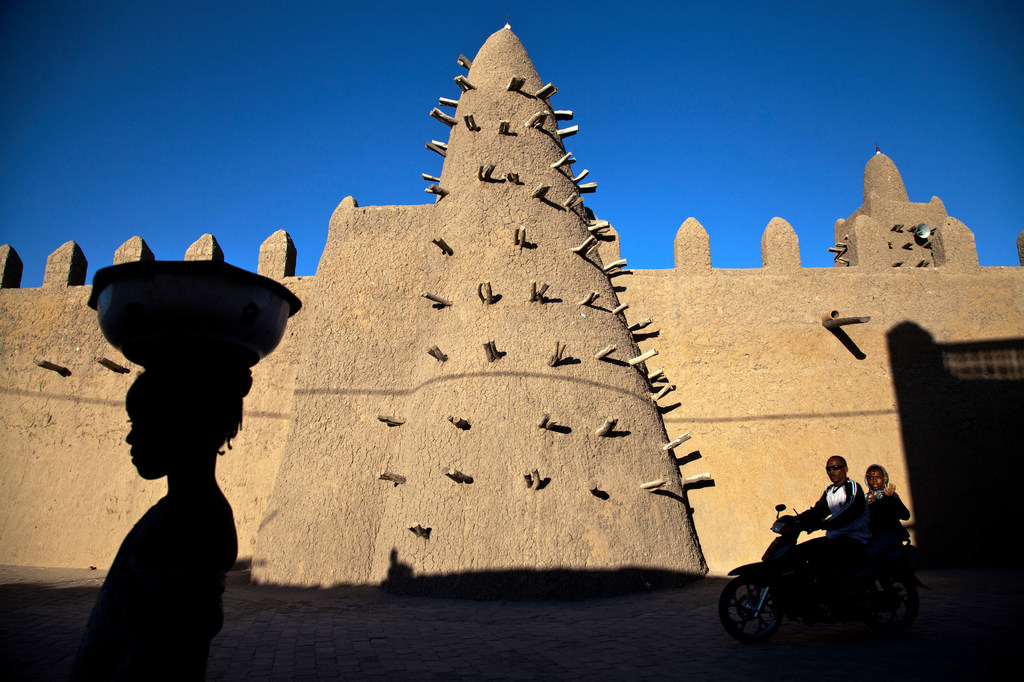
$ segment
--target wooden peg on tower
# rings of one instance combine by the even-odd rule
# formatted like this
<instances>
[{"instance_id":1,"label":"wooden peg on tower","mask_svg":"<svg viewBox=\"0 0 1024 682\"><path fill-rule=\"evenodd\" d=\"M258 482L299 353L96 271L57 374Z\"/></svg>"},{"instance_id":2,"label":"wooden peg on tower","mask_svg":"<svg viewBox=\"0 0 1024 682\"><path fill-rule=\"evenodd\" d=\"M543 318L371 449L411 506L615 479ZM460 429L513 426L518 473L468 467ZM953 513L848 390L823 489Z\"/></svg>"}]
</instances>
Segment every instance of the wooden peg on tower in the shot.
<instances>
[{"instance_id":1,"label":"wooden peg on tower","mask_svg":"<svg viewBox=\"0 0 1024 682\"><path fill-rule=\"evenodd\" d=\"M449 99L451 98L439 97L439 106L443 106L453 108L457 108L458 102L457 100Z\"/></svg>"},{"instance_id":2,"label":"wooden peg on tower","mask_svg":"<svg viewBox=\"0 0 1024 682\"><path fill-rule=\"evenodd\" d=\"M511 126L510 120L500 120L499 122L498 133L502 135L507 135L511 134L510 124Z\"/></svg>"},{"instance_id":3,"label":"wooden peg on tower","mask_svg":"<svg viewBox=\"0 0 1024 682\"><path fill-rule=\"evenodd\" d=\"M550 189L550 185L539 185L531 194L531 198L540 199L544 199L547 193Z\"/></svg>"},{"instance_id":4,"label":"wooden peg on tower","mask_svg":"<svg viewBox=\"0 0 1024 682\"><path fill-rule=\"evenodd\" d=\"M508 91L519 92L525 83L525 79L514 76L512 76L507 88Z\"/></svg>"},{"instance_id":5,"label":"wooden peg on tower","mask_svg":"<svg viewBox=\"0 0 1024 682\"><path fill-rule=\"evenodd\" d=\"M472 66L472 62L469 58L462 54L460 54L457 60L457 64L469 70Z\"/></svg>"},{"instance_id":6,"label":"wooden peg on tower","mask_svg":"<svg viewBox=\"0 0 1024 682\"><path fill-rule=\"evenodd\" d=\"M596 299L600 297L599 293L595 291L591 291L584 299L578 302L578 305L582 306L586 305L588 306L593 303Z\"/></svg>"},{"instance_id":7,"label":"wooden peg on tower","mask_svg":"<svg viewBox=\"0 0 1024 682\"><path fill-rule=\"evenodd\" d=\"M573 116L573 110L554 110L554 116L556 121L572 120Z\"/></svg>"},{"instance_id":8,"label":"wooden peg on tower","mask_svg":"<svg viewBox=\"0 0 1024 682\"><path fill-rule=\"evenodd\" d=\"M466 92L472 89L476 89L476 87L462 75L458 75L453 79L463 92Z\"/></svg>"},{"instance_id":9,"label":"wooden peg on tower","mask_svg":"<svg viewBox=\"0 0 1024 682\"><path fill-rule=\"evenodd\" d=\"M489 281L478 284L478 295L482 302L486 305L492 304L494 300L492 293L491 283Z\"/></svg>"},{"instance_id":10,"label":"wooden peg on tower","mask_svg":"<svg viewBox=\"0 0 1024 682\"><path fill-rule=\"evenodd\" d=\"M421 178L424 180L436 183L440 182L440 178L425 173L421 173Z\"/></svg>"},{"instance_id":11,"label":"wooden peg on tower","mask_svg":"<svg viewBox=\"0 0 1024 682\"><path fill-rule=\"evenodd\" d=\"M539 90L533 94L535 98L541 99L545 99L555 94L558 90L552 83L548 83Z\"/></svg>"},{"instance_id":12,"label":"wooden peg on tower","mask_svg":"<svg viewBox=\"0 0 1024 682\"><path fill-rule=\"evenodd\" d=\"M592 235L588 235L588 237L578 246L572 249L573 252L577 254L585 257L593 247L597 245L597 239Z\"/></svg>"},{"instance_id":13,"label":"wooden peg on tower","mask_svg":"<svg viewBox=\"0 0 1024 682\"><path fill-rule=\"evenodd\" d=\"M655 403L670 392L676 389L675 385L670 384L663 387L652 399Z\"/></svg>"},{"instance_id":14,"label":"wooden peg on tower","mask_svg":"<svg viewBox=\"0 0 1024 682\"><path fill-rule=\"evenodd\" d=\"M495 164L491 164L486 166L478 166L478 179L482 181L489 181L492 179L492 175L495 169Z\"/></svg>"},{"instance_id":15,"label":"wooden peg on tower","mask_svg":"<svg viewBox=\"0 0 1024 682\"><path fill-rule=\"evenodd\" d=\"M652 318L648 317L640 321L628 326L628 330L632 332L637 331L644 328L648 326L653 322Z\"/></svg>"},{"instance_id":16,"label":"wooden peg on tower","mask_svg":"<svg viewBox=\"0 0 1024 682\"><path fill-rule=\"evenodd\" d=\"M514 229L514 245L518 246L520 250L523 248L526 243L526 229L521 225Z\"/></svg>"},{"instance_id":17,"label":"wooden peg on tower","mask_svg":"<svg viewBox=\"0 0 1024 682\"><path fill-rule=\"evenodd\" d=\"M433 140L425 144L426 149L433 151L437 153L443 157L446 157L446 154L448 146L446 143L437 140Z\"/></svg>"},{"instance_id":18,"label":"wooden peg on tower","mask_svg":"<svg viewBox=\"0 0 1024 682\"><path fill-rule=\"evenodd\" d=\"M435 184L433 184L424 189L425 192L437 195L439 199L442 199L450 193L446 190Z\"/></svg>"},{"instance_id":19,"label":"wooden peg on tower","mask_svg":"<svg viewBox=\"0 0 1024 682\"><path fill-rule=\"evenodd\" d=\"M584 169L580 174L572 178L572 183L577 184L588 175L589 175L590 171L588 169Z\"/></svg>"},{"instance_id":20,"label":"wooden peg on tower","mask_svg":"<svg viewBox=\"0 0 1024 682\"><path fill-rule=\"evenodd\" d=\"M440 362L444 362L448 359L448 355L444 354L439 348L439 347L435 345L428 349L427 353L436 359Z\"/></svg>"},{"instance_id":21,"label":"wooden peg on tower","mask_svg":"<svg viewBox=\"0 0 1024 682\"><path fill-rule=\"evenodd\" d=\"M556 133L561 140L565 138L576 134L579 130L579 126L575 125L565 129L560 129L556 130Z\"/></svg>"},{"instance_id":22,"label":"wooden peg on tower","mask_svg":"<svg viewBox=\"0 0 1024 682\"><path fill-rule=\"evenodd\" d=\"M538 425L539 428L546 430L554 430L558 423L550 418L550 414L546 413L543 416L541 421Z\"/></svg>"},{"instance_id":23,"label":"wooden peg on tower","mask_svg":"<svg viewBox=\"0 0 1024 682\"><path fill-rule=\"evenodd\" d=\"M568 152L562 157L557 161L550 166L551 168L556 169L562 166L568 164L570 165L576 162L572 157L572 153Z\"/></svg>"},{"instance_id":24,"label":"wooden peg on tower","mask_svg":"<svg viewBox=\"0 0 1024 682\"><path fill-rule=\"evenodd\" d=\"M659 354L656 349L652 349L644 353L627 361L630 366L634 366L649 359Z\"/></svg>"},{"instance_id":25,"label":"wooden peg on tower","mask_svg":"<svg viewBox=\"0 0 1024 682\"><path fill-rule=\"evenodd\" d=\"M617 424L617 418L607 418L602 426L595 431L595 435L600 436L608 436L612 431Z\"/></svg>"},{"instance_id":26,"label":"wooden peg on tower","mask_svg":"<svg viewBox=\"0 0 1024 682\"><path fill-rule=\"evenodd\" d=\"M558 341L556 341L556 345L554 353L549 357L548 364L549 367L555 367L560 361L564 359L564 354L566 349L565 345Z\"/></svg>"},{"instance_id":27,"label":"wooden peg on tower","mask_svg":"<svg viewBox=\"0 0 1024 682\"><path fill-rule=\"evenodd\" d=\"M531 295L529 301L532 302L538 301L543 303L544 293L549 289L549 284L545 283L538 290L537 281L535 280L531 280Z\"/></svg>"},{"instance_id":28,"label":"wooden peg on tower","mask_svg":"<svg viewBox=\"0 0 1024 682\"><path fill-rule=\"evenodd\" d=\"M596 181L591 183L587 183L580 185L578 185L578 189L581 194L592 193L596 192L597 186Z\"/></svg>"},{"instance_id":29,"label":"wooden peg on tower","mask_svg":"<svg viewBox=\"0 0 1024 682\"><path fill-rule=\"evenodd\" d=\"M467 127L470 131L477 132L481 130L480 126L476 124L474 116L472 114L464 116L464 121Z\"/></svg>"},{"instance_id":30,"label":"wooden peg on tower","mask_svg":"<svg viewBox=\"0 0 1024 682\"><path fill-rule=\"evenodd\" d=\"M674 449L691 438L691 435L688 433L684 433L683 435L677 438L664 446L663 447L663 451L670 451Z\"/></svg>"},{"instance_id":31,"label":"wooden peg on tower","mask_svg":"<svg viewBox=\"0 0 1024 682\"><path fill-rule=\"evenodd\" d=\"M576 206L583 203L583 199L579 195L575 194L571 194L566 200L562 202L562 205L565 209L570 210Z\"/></svg>"},{"instance_id":32,"label":"wooden peg on tower","mask_svg":"<svg viewBox=\"0 0 1024 682\"><path fill-rule=\"evenodd\" d=\"M458 123L456 119L444 113L439 109L435 107L431 110L430 115L436 119L444 123L450 127L454 126Z\"/></svg>"},{"instance_id":33,"label":"wooden peg on tower","mask_svg":"<svg viewBox=\"0 0 1024 682\"><path fill-rule=\"evenodd\" d=\"M602 270L605 274L609 273L613 270L624 267L628 264L626 259L621 259L603 266ZM593 237L593 235L590 236Z\"/></svg>"},{"instance_id":34,"label":"wooden peg on tower","mask_svg":"<svg viewBox=\"0 0 1024 682\"><path fill-rule=\"evenodd\" d=\"M620 304L610 312L612 312L612 314L618 314L622 312L630 306L627 304Z\"/></svg>"},{"instance_id":35,"label":"wooden peg on tower","mask_svg":"<svg viewBox=\"0 0 1024 682\"><path fill-rule=\"evenodd\" d=\"M609 355L616 350L616 345L609 345L594 355L594 358L599 360L604 358Z\"/></svg>"},{"instance_id":36,"label":"wooden peg on tower","mask_svg":"<svg viewBox=\"0 0 1024 682\"><path fill-rule=\"evenodd\" d=\"M524 125L525 128L541 128L546 120L548 114L542 111L534 114L528 119Z\"/></svg>"}]
</instances>

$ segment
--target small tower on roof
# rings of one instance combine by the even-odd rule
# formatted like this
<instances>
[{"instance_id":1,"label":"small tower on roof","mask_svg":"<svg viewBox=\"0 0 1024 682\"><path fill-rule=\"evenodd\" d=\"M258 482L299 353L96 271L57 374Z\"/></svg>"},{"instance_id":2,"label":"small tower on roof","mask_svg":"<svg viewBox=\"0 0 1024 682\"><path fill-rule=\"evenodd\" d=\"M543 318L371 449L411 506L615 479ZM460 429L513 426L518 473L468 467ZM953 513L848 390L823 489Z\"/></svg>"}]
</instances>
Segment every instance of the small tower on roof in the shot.
<instances>
[{"instance_id":1,"label":"small tower on roof","mask_svg":"<svg viewBox=\"0 0 1024 682\"><path fill-rule=\"evenodd\" d=\"M894 162L876 146L876 152L865 165L863 187L863 204L848 218L835 223L835 246L829 249L834 254L836 267L858 267L867 269L922 268L944 265L977 263L976 253L973 249L973 236L963 224L947 215L943 202L934 195L928 203L910 202L900 173Z\"/></svg>"}]
</instances>

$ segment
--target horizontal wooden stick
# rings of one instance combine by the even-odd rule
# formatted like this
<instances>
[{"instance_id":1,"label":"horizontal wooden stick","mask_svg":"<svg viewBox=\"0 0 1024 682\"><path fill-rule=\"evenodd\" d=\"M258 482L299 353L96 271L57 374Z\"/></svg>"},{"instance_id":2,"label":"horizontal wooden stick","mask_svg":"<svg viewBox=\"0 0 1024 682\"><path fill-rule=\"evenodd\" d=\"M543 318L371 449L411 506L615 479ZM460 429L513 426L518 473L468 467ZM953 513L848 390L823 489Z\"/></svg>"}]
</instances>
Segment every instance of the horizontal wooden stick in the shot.
<instances>
[{"instance_id":1,"label":"horizontal wooden stick","mask_svg":"<svg viewBox=\"0 0 1024 682\"><path fill-rule=\"evenodd\" d=\"M663 447L663 451L670 451L687 441L690 440L691 436L689 433L686 433L672 441L664 446Z\"/></svg>"},{"instance_id":2,"label":"horizontal wooden stick","mask_svg":"<svg viewBox=\"0 0 1024 682\"><path fill-rule=\"evenodd\" d=\"M456 119L444 113L439 109L435 107L431 110L430 115L436 119L444 123L450 127L454 126L458 123Z\"/></svg>"},{"instance_id":3,"label":"horizontal wooden stick","mask_svg":"<svg viewBox=\"0 0 1024 682\"><path fill-rule=\"evenodd\" d=\"M437 303L443 306L451 306L452 302L440 296L427 292L422 292L421 296Z\"/></svg>"},{"instance_id":4,"label":"horizontal wooden stick","mask_svg":"<svg viewBox=\"0 0 1024 682\"><path fill-rule=\"evenodd\" d=\"M534 93L534 96L540 99L548 98L553 95L558 91L556 87L551 83L548 83L539 90Z\"/></svg>"},{"instance_id":5,"label":"horizontal wooden stick","mask_svg":"<svg viewBox=\"0 0 1024 682\"><path fill-rule=\"evenodd\" d=\"M469 484L473 483L473 478L453 468L449 468L445 473L446 476L459 483Z\"/></svg>"},{"instance_id":6,"label":"horizontal wooden stick","mask_svg":"<svg viewBox=\"0 0 1024 682\"><path fill-rule=\"evenodd\" d=\"M644 353L627 361L629 365L634 366L640 363L645 361L650 358L655 356L659 353L656 349L652 349Z\"/></svg>"},{"instance_id":7,"label":"horizontal wooden stick","mask_svg":"<svg viewBox=\"0 0 1024 682\"><path fill-rule=\"evenodd\" d=\"M125 374L131 372L128 368L104 357L95 357L96 362L110 370L121 374Z\"/></svg>"}]
</instances>

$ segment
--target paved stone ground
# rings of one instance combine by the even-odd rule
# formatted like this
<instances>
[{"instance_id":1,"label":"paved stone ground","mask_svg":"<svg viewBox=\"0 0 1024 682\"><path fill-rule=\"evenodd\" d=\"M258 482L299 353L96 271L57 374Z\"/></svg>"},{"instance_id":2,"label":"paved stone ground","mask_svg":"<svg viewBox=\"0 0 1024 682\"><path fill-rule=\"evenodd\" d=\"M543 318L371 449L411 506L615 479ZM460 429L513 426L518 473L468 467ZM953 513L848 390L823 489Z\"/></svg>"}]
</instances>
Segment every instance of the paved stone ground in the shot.
<instances>
[{"instance_id":1,"label":"paved stone ground","mask_svg":"<svg viewBox=\"0 0 1024 682\"><path fill-rule=\"evenodd\" d=\"M882 638L858 623L808 627L788 621L768 644L742 645L727 637L717 620L717 597L726 580L712 577L688 587L624 597L574 602L479 602L398 597L370 587L319 590L249 586L247 572L232 573L225 599L226 625L213 643L208 672L209 680L307 680L330 679L377 680L599 679L800 680L888 678L905 679L996 679L1015 660L1024 621L1024 572L1012 569L923 571L920 578L932 589L922 592L920 616L910 634ZM0 567L0 680L66 680L77 644L103 576L101 571Z\"/></svg>"}]
</instances>

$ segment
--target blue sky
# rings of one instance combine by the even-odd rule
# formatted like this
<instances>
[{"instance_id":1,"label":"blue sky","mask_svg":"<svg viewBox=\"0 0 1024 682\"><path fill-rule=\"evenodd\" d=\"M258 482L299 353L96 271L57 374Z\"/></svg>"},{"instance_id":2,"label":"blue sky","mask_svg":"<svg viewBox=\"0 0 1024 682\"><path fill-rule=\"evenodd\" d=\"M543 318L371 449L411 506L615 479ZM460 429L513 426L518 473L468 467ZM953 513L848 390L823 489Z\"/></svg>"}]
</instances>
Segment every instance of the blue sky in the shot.
<instances>
[{"instance_id":1,"label":"blue sky","mask_svg":"<svg viewBox=\"0 0 1024 682\"><path fill-rule=\"evenodd\" d=\"M89 276L111 262L116 247L138 233L161 259L178 259L202 233L213 232L231 263L255 270L259 244L276 229L288 229L299 251L298 275L314 275L333 208L348 194L364 205L432 203L419 173L440 171L440 158L422 147L430 138L445 139L446 127L427 116L439 96L457 98L458 54L472 56L508 16L543 79L559 86L552 104L575 111L580 130L568 146L600 187L586 204L617 227L631 268L671 268L674 232L691 215L709 231L715 267L760 267L760 236L772 216L785 217L798 232L804 266L830 266L833 224L860 206L863 169L877 142L899 167L912 202L939 195L949 212L974 230L982 265L1019 265L1014 243L1024 224L1024 40L1024 2L736 2L382 3L239 1L66 2L3 0L0 9L0 242L14 245L25 264L23 286L40 286L47 255L70 238L80 243L89 261Z\"/></svg>"}]
</instances>

